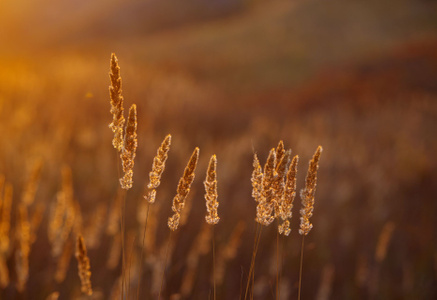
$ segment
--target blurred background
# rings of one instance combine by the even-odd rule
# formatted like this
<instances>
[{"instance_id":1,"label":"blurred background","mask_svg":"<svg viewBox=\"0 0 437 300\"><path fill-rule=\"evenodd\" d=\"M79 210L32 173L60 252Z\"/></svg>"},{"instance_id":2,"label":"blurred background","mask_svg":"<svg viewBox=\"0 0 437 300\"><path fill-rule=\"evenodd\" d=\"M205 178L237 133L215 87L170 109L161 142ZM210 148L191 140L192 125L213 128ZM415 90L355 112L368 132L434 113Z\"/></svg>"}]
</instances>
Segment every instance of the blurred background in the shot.
<instances>
[{"instance_id":1,"label":"blurred background","mask_svg":"<svg viewBox=\"0 0 437 300\"><path fill-rule=\"evenodd\" d=\"M184 295L182 286L190 265L187 261L204 218L203 181L210 155L217 154L220 223L214 228L217 248L226 246L235 228L243 228L236 254L229 258L224 277L217 287L218 299L239 299L249 269L255 231L255 203L251 196L251 178L253 153L264 164L269 150L281 140L300 157L297 186L303 188L307 165L318 145L323 145L313 219L314 228L306 238L302 294L303 299L437 299L437 159L437 0L340 0L270 1L230 0L130 0L58 1L2 0L0 7L0 172L14 188L12 222L16 222L16 208L36 161L42 160L43 166L35 200L46 208L29 257L29 275L25 291L20 293L15 289L14 242L5 256L11 282L0 291L0 299L45 299L52 291L60 291L60 299L71 299L81 294L76 263L72 258L65 281L55 282L56 259L51 256L47 232L50 210L61 187L61 168L67 164L72 170L74 197L80 205L84 224L91 226L99 205L106 214L116 199L120 167L108 124L112 121L108 91L110 54L115 51L120 63L126 111L135 102L138 110L138 146L134 172L134 188L127 193L127 225L137 243L140 239L136 217L156 150L167 133L172 134L172 146L157 196L156 223L156 247L164 245L169 232L166 224L177 183L194 148L200 146L200 159L190 199L192 206L189 220L175 238L176 251L171 254L164 291L165 298L206 299L210 296L211 252L207 248L199 258L192 286ZM254 299L273 299L275 294L276 228L274 224L263 230L256 266ZM284 240L281 288L281 299L297 299L301 237L298 233L300 200L296 197L291 235ZM108 269L107 258L112 239L102 228L98 244L89 246L93 286L102 299L107 299L120 273L120 264ZM143 265L142 297L151 296L153 270L147 257ZM137 288L134 273L131 287ZM11 241L16 232L12 224Z\"/></svg>"}]
</instances>

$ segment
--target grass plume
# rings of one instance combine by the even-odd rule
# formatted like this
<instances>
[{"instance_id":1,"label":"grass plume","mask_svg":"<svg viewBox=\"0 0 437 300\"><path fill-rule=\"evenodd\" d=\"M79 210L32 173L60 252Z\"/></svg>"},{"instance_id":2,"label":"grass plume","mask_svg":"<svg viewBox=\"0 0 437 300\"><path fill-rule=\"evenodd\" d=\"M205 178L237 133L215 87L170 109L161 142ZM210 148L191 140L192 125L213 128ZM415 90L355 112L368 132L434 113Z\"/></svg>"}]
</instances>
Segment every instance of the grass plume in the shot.
<instances>
[{"instance_id":1,"label":"grass plume","mask_svg":"<svg viewBox=\"0 0 437 300\"><path fill-rule=\"evenodd\" d=\"M149 183L147 186L148 191L144 198L150 203L154 203L156 196L156 189L160 184L161 177L163 172L165 168L165 164L168 157L168 152L170 148L171 142L171 136L169 133L165 138L160 146L157 151L157 155L154 158L152 166L152 170L149 174Z\"/></svg>"},{"instance_id":2,"label":"grass plume","mask_svg":"<svg viewBox=\"0 0 437 300\"><path fill-rule=\"evenodd\" d=\"M136 105L133 103L129 110L129 116L127 121L123 143L123 147L120 156L122 163L124 175L120 180L121 187L127 190L131 188L133 183L133 175L134 159L136 155L137 141L137 116Z\"/></svg>"},{"instance_id":3,"label":"grass plume","mask_svg":"<svg viewBox=\"0 0 437 300\"><path fill-rule=\"evenodd\" d=\"M218 195L217 190L217 177L216 170L217 162L216 155L213 155L210 160L208 167L207 174L206 178L204 182L205 190L205 195L207 211L207 214L205 218L207 223L213 225L217 224L220 219L218 215L217 210L219 204L217 200Z\"/></svg>"},{"instance_id":4,"label":"grass plume","mask_svg":"<svg viewBox=\"0 0 437 300\"><path fill-rule=\"evenodd\" d=\"M111 84L109 88L110 100L111 107L110 111L113 116L113 121L109 125L113 132L114 136L112 143L113 145L119 152L122 151L123 145L123 133L125 121L124 114L123 102L122 91L122 80L120 74L120 69L116 55L112 52L110 63L110 80Z\"/></svg>"},{"instance_id":5,"label":"grass plume","mask_svg":"<svg viewBox=\"0 0 437 300\"><path fill-rule=\"evenodd\" d=\"M75 255L78 262L78 273L81 283L81 292L89 296L93 294L91 282L90 262L87 254L87 250L82 236L78 234L76 244L76 251Z\"/></svg>"},{"instance_id":6,"label":"grass plume","mask_svg":"<svg viewBox=\"0 0 437 300\"><path fill-rule=\"evenodd\" d=\"M177 230L180 221L182 209L184 208L186 198L190 190L193 181L195 176L195 171L197 164L199 156L199 149L200 148L196 147L184 171L184 173L179 182L177 189L177 193L173 200L172 210L174 213L168 220L168 224L169 228L173 231Z\"/></svg>"},{"instance_id":7,"label":"grass plume","mask_svg":"<svg viewBox=\"0 0 437 300\"><path fill-rule=\"evenodd\" d=\"M321 153L323 149L320 145L316 151L312 159L309 163L309 167L306 178L305 185L304 189L302 189L300 194L302 202L302 209L300 210L301 218L300 228L299 233L302 235L307 235L314 226L308 221L313 214L315 193L316 189L317 179L317 171L319 167L319 162Z\"/></svg>"},{"instance_id":8,"label":"grass plume","mask_svg":"<svg viewBox=\"0 0 437 300\"><path fill-rule=\"evenodd\" d=\"M283 193L279 208L279 217L282 221L278 228L279 233L288 236L291 231L289 218L290 220L292 216L293 203L295 198L296 192L296 185L297 167L299 158L297 155L292 158L291 164L288 171L286 175L286 181L284 193Z\"/></svg>"}]
</instances>

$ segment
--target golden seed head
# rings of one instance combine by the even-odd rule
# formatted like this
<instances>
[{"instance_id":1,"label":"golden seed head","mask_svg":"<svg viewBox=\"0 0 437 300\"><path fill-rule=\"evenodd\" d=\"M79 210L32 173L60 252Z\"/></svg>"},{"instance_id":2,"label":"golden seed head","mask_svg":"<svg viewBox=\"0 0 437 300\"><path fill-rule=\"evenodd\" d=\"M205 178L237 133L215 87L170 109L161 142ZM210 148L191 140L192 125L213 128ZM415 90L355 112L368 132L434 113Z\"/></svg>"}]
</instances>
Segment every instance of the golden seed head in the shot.
<instances>
[{"instance_id":1,"label":"golden seed head","mask_svg":"<svg viewBox=\"0 0 437 300\"><path fill-rule=\"evenodd\" d=\"M262 168L259 162L258 158L256 154L254 154L253 169L251 180L252 184L252 197L256 200L254 201L259 202L262 194L262 185L263 177Z\"/></svg>"},{"instance_id":2,"label":"golden seed head","mask_svg":"<svg viewBox=\"0 0 437 300\"><path fill-rule=\"evenodd\" d=\"M111 84L109 88L111 109L110 110L113 116L113 121L109 126L112 130L114 134L113 142L113 146L119 151L121 151L123 146L123 131L125 122L124 113L122 91L122 82L120 74L120 68L118 64L118 61L114 53L111 54L110 69L110 80Z\"/></svg>"},{"instance_id":3,"label":"golden seed head","mask_svg":"<svg viewBox=\"0 0 437 300\"><path fill-rule=\"evenodd\" d=\"M170 229L174 231L178 228L181 216L181 212L185 204L185 200L190 190L191 185L194 179L195 174L194 173L198 161L199 155L199 149L200 148L196 147L184 171L184 173L179 182L177 189L177 193L173 200L172 211L174 212L173 216L168 219L168 225Z\"/></svg>"},{"instance_id":4,"label":"golden seed head","mask_svg":"<svg viewBox=\"0 0 437 300\"><path fill-rule=\"evenodd\" d=\"M133 103L131 107L130 107L128 120L126 126L122 152L120 156L122 163L124 175L120 180L121 187L126 190L131 188L133 183L133 175L134 159L136 155L137 141L137 116L136 105Z\"/></svg>"},{"instance_id":5,"label":"golden seed head","mask_svg":"<svg viewBox=\"0 0 437 300\"><path fill-rule=\"evenodd\" d=\"M273 186L276 170L276 149L272 148L269 153L264 169L262 184L262 193L259 201L257 207L257 212L256 221L262 225L267 226L273 222L274 218L274 203L273 201L275 193Z\"/></svg>"},{"instance_id":6,"label":"golden seed head","mask_svg":"<svg viewBox=\"0 0 437 300\"><path fill-rule=\"evenodd\" d=\"M286 151L285 152L284 144L282 140L280 140L276 149L276 163L278 168L279 164L279 163L282 159Z\"/></svg>"},{"instance_id":7,"label":"golden seed head","mask_svg":"<svg viewBox=\"0 0 437 300\"><path fill-rule=\"evenodd\" d=\"M78 234L76 245L76 251L75 255L78 262L78 274L81 281L81 290L84 294L88 295L92 295L93 292L92 289L90 277L91 277L90 264L89 257L88 259L86 247L82 236Z\"/></svg>"},{"instance_id":8,"label":"golden seed head","mask_svg":"<svg viewBox=\"0 0 437 300\"><path fill-rule=\"evenodd\" d=\"M220 218L218 216L217 209L219 205L217 199L218 195L217 188L217 179L216 168L217 162L216 155L213 155L210 160L205 181L204 181L206 205L208 214L205 218L207 223L213 225L218 223Z\"/></svg>"},{"instance_id":9,"label":"golden seed head","mask_svg":"<svg viewBox=\"0 0 437 300\"><path fill-rule=\"evenodd\" d=\"M299 233L302 235L307 235L313 227L309 220L313 213L314 205L314 200L316 188L317 178L317 172L321 153L323 149L320 145L316 151L312 159L309 163L309 167L307 175L304 189L302 189L300 194L302 203L302 207L300 211L301 217L300 228Z\"/></svg>"},{"instance_id":10,"label":"golden seed head","mask_svg":"<svg viewBox=\"0 0 437 300\"><path fill-rule=\"evenodd\" d=\"M161 177L163 172L165 168L165 164L168 157L168 152L170 148L171 140L171 136L169 133L165 138L161 145L158 149L152 165L152 170L149 174L149 184L147 185L148 191L144 198L150 203L154 203L156 196L156 189L160 184Z\"/></svg>"},{"instance_id":11,"label":"golden seed head","mask_svg":"<svg viewBox=\"0 0 437 300\"><path fill-rule=\"evenodd\" d=\"M281 155L281 160L277 160L275 175L272 184L273 193L274 193L272 201L274 204L275 213L275 218L280 216L280 208L282 200L283 195L285 190L285 186L286 174L290 164L291 150L288 150Z\"/></svg>"},{"instance_id":12,"label":"golden seed head","mask_svg":"<svg viewBox=\"0 0 437 300\"><path fill-rule=\"evenodd\" d=\"M285 186L280 203L279 208L279 217L282 219L283 223L278 227L279 233L288 236L291 230L290 227L290 223L287 219L291 219L292 215L293 202L296 194L296 186L297 166L299 157L296 155L292 160L289 168L286 175L286 181Z\"/></svg>"}]
</instances>

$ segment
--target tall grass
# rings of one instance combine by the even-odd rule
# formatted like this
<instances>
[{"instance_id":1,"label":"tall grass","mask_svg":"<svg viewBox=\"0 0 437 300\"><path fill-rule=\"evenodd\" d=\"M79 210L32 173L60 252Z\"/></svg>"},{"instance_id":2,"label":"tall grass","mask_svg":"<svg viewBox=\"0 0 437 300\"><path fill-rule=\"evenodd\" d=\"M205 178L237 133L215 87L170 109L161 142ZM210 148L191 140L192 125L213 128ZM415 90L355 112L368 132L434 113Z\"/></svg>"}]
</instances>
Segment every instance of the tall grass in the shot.
<instances>
[{"instance_id":1,"label":"tall grass","mask_svg":"<svg viewBox=\"0 0 437 300\"><path fill-rule=\"evenodd\" d=\"M124 174L119 174L119 187L109 211L104 205L97 205L84 221L74 190L73 170L67 166L62 167L61 186L52 205L48 222L48 239L55 264L52 280L58 285L75 280L68 276L74 245L81 291L84 296L105 297L92 281L99 282L98 276L100 271L95 269L93 262L88 255L88 250L97 249L105 238L102 234L107 219L106 234L112 241L112 246L101 253L108 256L105 267L121 274L115 282L114 297L122 299L141 299L146 295L160 299L178 295L189 298L196 288L196 283L203 276L208 279L205 287L213 299L221 298L219 294L224 295L223 283L226 266L237 255L236 250L240 245L242 232L247 225L240 222L226 244L217 243L216 238L222 239L222 233L217 225L220 219L218 212L218 187L217 156L213 154L209 161L204 182L206 208L205 225L195 240L192 249L186 254L188 262L173 266L172 258L179 250L173 251L176 240L180 238L177 229L189 222L184 211L195 177L195 173L199 160L200 148L195 148L179 181L171 208L173 213L168 219L169 235L159 250L146 243L146 236L157 234L147 230L151 204L158 200L157 193L168 158L172 136L167 135L158 149L153 161L143 198L145 210L140 209L138 215L140 229L138 233L132 233L129 229L131 222L126 207L127 199L127 191L134 188L134 168L139 136L136 103L130 106L128 117L124 118L124 99L122 95L122 79L117 57L112 53L110 61L110 85L109 90L112 121L109 126L113 133L112 144L118 155L118 166ZM254 298L256 255L261 244L262 227L269 226L276 218L278 222L277 243L276 299L280 298L280 269L279 234L289 235L291 213L296 186L297 156L291 159L291 150L286 150L281 140L276 148L272 147L263 170L256 154L254 158L252 178L252 195L256 201L256 231L244 298ZM17 291L22 294L26 291L28 278L31 274L29 270L29 259L31 246L38 237L36 231L41 220L41 211L34 203L41 176L42 160L36 160L22 195L15 227L17 242L15 253L15 275L13 279ZM10 221L12 194L12 186L5 181L5 177L0 177L0 186L4 191L0 204L1 219L0 226L0 281L2 288L6 288L11 282L7 260L10 250ZM306 186L302 193L305 228L311 228L307 221L312 213L317 167L321 149L319 146L317 154L312 160ZM173 276L166 271L173 268L185 270L185 275L179 287L172 282L165 285L167 276ZM142 282L161 276L159 289L151 292L142 287ZM200 269L202 257L210 251L212 252L211 268ZM53 299L64 296L61 291L50 291L48 298ZM153 215L153 222L157 223L161 218ZM33 213L30 221L28 213L31 208ZM131 288L136 285L136 293L132 293ZM152 262L153 268L147 268ZM218 292L218 283L222 289Z\"/></svg>"}]
</instances>

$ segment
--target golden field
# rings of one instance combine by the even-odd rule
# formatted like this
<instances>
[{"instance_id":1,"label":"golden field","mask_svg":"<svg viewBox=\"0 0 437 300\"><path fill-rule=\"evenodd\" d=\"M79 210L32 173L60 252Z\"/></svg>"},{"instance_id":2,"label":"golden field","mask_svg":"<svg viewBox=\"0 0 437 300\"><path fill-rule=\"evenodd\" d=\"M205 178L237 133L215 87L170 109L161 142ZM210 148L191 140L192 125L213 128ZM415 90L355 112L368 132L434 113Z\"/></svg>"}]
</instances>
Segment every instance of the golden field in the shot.
<instances>
[{"instance_id":1,"label":"golden field","mask_svg":"<svg viewBox=\"0 0 437 300\"><path fill-rule=\"evenodd\" d=\"M52 292L59 292L59 299L108 299L116 294L122 272L122 252L126 253L129 299L157 299L160 289L162 299L213 299L213 286L215 281L217 299L244 299L257 227L255 220L257 204L252 197L251 179L255 152L263 167L270 150L281 140L299 156L297 182L290 236L277 239L276 222L263 229L256 258L252 299L297 299L302 238L299 231L300 190L304 187L308 163L319 145L323 146L318 174L312 230L305 240L301 299L434 299L437 295L436 195L437 171L435 129L437 125L437 29L436 4L431 1L358 1L326 3L318 0L298 1L189 1L183 4L172 1L115 1L36 3L24 0L0 2L0 172L4 177L2 204L12 190L10 213L1 205L0 223L10 218L10 227L2 238L1 255L10 279L0 288L0 299L46 299ZM109 91L110 56L116 53L121 70L125 118L132 104L136 104L138 125L133 187L125 193L125 211L117 202L123 170L112 140ZM187 201L185 223L170 237L167 219L172 215L172 201L184 169L195 147L201 149L194 179ZM146 212L143 197L156 151L167 134L173 137L155 203L150 205L143 258L142 241ZM214 228L215 266L212 257L212 235L205 222L204 182L211 155L217 156L218 210L220 221ZM74 252L78 232L84 236L91 267L92 296L83 295ZM57 202L70 189L74 205L65 211L64 222L71 223L58 250L54 250L52 221ZM28 275L21 281L23 244L28 239ZM64 256L65 277L58 274ZM120 229L120 216L125 217L125 228ZM277 241L282 249L279 267ZM281 274L280 285L276 286L278 268ZM25 199L34 193L34 200Z\"/></svg>"}]
</instances>

